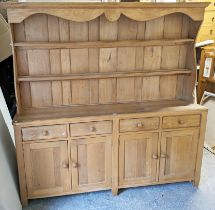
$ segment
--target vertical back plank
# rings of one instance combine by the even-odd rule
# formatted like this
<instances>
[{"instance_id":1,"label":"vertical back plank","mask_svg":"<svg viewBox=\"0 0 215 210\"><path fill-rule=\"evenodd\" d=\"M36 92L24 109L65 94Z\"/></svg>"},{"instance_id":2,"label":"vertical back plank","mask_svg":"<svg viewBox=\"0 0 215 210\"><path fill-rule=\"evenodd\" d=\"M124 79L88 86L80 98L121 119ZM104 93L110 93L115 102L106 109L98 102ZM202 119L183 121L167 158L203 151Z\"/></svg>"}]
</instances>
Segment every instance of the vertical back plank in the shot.
<instances>
[{"instance_id":1,"label":"vertical back plank","mask_svg":"<svg viewBox=\"0 0 215 210\"><path fill-rule=\"evenodd\" d=\"M134 101L135 95L135 78L131 77L129 78L117 78L117 102L125 102Z\"/></svg>"},{"instance_id":2,"label":"vertical back plank","mask_svg":"<svg viewBox=\"0 0 215 210\"><path fill-rule=\"evenodd\" d=\"M116 79L100 79L99 82L99 103L104 104L108 103L112 103L116 102Z\"/></svg>"},{"instance_id":3,"label":"vertical back plank","mask_svg":"<svg viewBox=\"0 0 215 210\"><path fill-rule=\"evenodd\" d=\"M91 48L90 50L89 48L89 72L99 72L99 49L94 48L96 49ZM97 18L89 22L89 41L98 41L99 39L99 18ZM99 81L97 80L90 80L90 104L97 104L99 100Z\"/></svg>"},{"instance_id":4,"label":"vertical back plank","mask_svg":"<svg viewBox=\"0 0 215 210\"><path fill-rule=\"evenodd\" d=\"M30 17L25 20L25 25L26 41L48 41L48 16L43 14L38 14ZM47 75L45 74L50 74L49 50L39 50L36 49L32 50L28 50L28 57L29 71L29 75L38 75L42 74ZM32 102L32 107L42 107L51 106L52 104L52 97L51 82L32 82L30 83Z\"/></svg>"},{"instance_id":5,"label":"vertical back plank","mask_svg":"<svg viewBox=\"0 0 215 210\"><path fill-rule=\"evenodd\" d=\"M90 100L90 92L89 81L87 80L75 80L73 81L72 82L72 100L73 104L89 104Z\"/></svg>"},{"instance_id":6,"label":"vertical back plank","mask_svg":"<svg viewBox=\"0 0 215 210\"><path fill-rule=\"evenodd\" d=\"M159 99L160 94L159 92L159 88L160 80L159 76L156 76L152 77L143 77L142 95L142 101L147 100L154 100Z\"/></svg>"},{"instance_id":7,"label":"vertical back plank","mask_svg":"<svg viewBox=\"0 0 215 210\"><path fill-rule=\"evenodd\" d=\"M161 61L161 55L162 49L160 46L156 46L152 47L148 46L150 47L145 47L144 54L144 64L143 69L146 70L151 70L160 69ZM164 17L162 17L152 20L146 21L145 38L145 40L161 39L163 38L164 22Z\"/></svg>"},{"instance_id":8,"label":"vertical back plank","mask_svg":"<svg viewBox=\"0 0 215 210\"><path fill-rule=\"evenodd\" d=\"M183 15L178 13L174 14L172 14L165 16L164 27L164 39L174 39L181 38L182 24L182 19ZM162 57L162 61L161 68L165 69L178 68L179 58L179 54L180 46L164 46L163 48ZM177 26L177 27L174 26L178 25Z\"/></svg>"},{"instance_id":9,"label":"vertical back plank","mask_svg":"<svg viewBox=\"0 0 215 210\"><path fill-rule=\"evenodd\" d=\"M117 49L115 48L108 48L102 49L102 47L99 51L99 71L102 72L112 72L116 71L117 59ZM103 104L106 103L112 103L116 102L116 79L100 79L99 82L99 103ZM118 23L117 21L113 22L108 21L104 15L103 15L101 16L100 17L100 23L99 27L100 27L99 35L100 35L99 39L102 41L106 41L117 40L118 32Z\"/></svg>"},{"instance_id":10,"label":"vertical back plank","mask_svg":"<svg viewBox=\"0 0 215 210\"><path fill-rule=\"evenodd\" d=\"M169 76L161 76L160 79L160 98L163 99L172 99L176 98L177 84L177 76L172 76L173 75Z\"/></svg>"},{"instance_id":11,"label":"vertical back plank","mask_svg":"<svg viewBox=\"0 0 215 210\"><path fill-rule=\"evenodd\" d=\"M72 103L72 93L70 81L66 80L68 81L62 81L62 101L63 105L68 105ZM61 49L61 64L62 74L68 74L71 72L70 63L70 50L68 49ZM59 19L59 25L60 37L60 41L65 42L70 40L69 23L69 21L63 19Z\"/></svg>"},{"instance_id":12,"label":"vertical back plank","mask_svg":"<svg viewBox=\"0 0 215 210\"><path fill-rule=\"evenodd\" d=\"M49 41L54 42L58 42L60 41L59 22L59 18L52 16L48 16L48 29ZM61 74L61 53L59 49L51 49L50 52L50 62L51 74L56 74L54 75ZM63 101L62 100L62 86L61 81L52 81L52 93L53 105L62 105Z\"/></svg>"}]
</instances>

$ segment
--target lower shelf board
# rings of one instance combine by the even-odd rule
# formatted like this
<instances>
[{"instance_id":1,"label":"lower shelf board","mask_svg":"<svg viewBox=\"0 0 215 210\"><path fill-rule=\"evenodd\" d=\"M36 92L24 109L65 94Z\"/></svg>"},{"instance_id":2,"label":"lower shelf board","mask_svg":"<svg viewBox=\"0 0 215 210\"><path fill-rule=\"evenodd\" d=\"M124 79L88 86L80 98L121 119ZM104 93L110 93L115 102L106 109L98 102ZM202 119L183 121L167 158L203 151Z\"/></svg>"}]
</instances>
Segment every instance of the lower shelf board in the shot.
<instances>
[{"instance_id":1,"label":"lower shelf board","mask_svg":"<svg viewBox=\"0 0 215 210\"><path fill-rule=\"evenodd\" d=\"M150 101L139 103L130 103L112 104L94 105L70 106L49 108L27 109L23 109L20 114L17 114L14 119L14 124L17 124L25 122L37 121L46 120L75 118L82 117L114 115L122 114L143 113L161 111L165 112L166 111L175 111L179 110L179 111L183 110L183 106L186 106L186 109L189 109L189 106L192 110L195 109L199 109L200 107L199 105L191 103L185 100L162 100L158 101Z\"/></svg>"}]
</instances>

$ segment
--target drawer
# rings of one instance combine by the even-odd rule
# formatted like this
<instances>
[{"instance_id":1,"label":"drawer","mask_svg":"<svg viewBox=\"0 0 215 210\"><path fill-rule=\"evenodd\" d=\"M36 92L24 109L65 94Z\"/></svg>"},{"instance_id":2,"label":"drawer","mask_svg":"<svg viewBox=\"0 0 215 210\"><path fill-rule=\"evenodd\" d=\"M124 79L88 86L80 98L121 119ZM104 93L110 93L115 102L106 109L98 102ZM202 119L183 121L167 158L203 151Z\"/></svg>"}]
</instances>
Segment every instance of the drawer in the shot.
<instances>
[{"instance_id":1,"label":"drawer","mask_svg":"<svg viewBox=\"0 0 215 210\"><path fill-rule=\"evenodd\" d=\"M24 141L33 140L46 139L63 138L67 137L67 132L66 125L54 125L50 126L42 126L34 127L22 128L22 136Z\"/></svg>"},{"instance_id":2,"label":"drawer","mask_svg":"<svg viewBox=\"0 0 215 210\"><path fill-rule=\"evenodd\" d=\"M198 37L198 41L213 40L215 40L215 27L206 26L202 26L199 33Z\"/></svg>"},{"instance_id":3,"label":"drawer","mask_svg":"<svg viewBox=\"0 0 215 210\"><path fill-rule=\"evenodd\" d=\"M146 118L130 119L120 120L120 132L140 131L149 130L154 130L159 128L159 119L160 118L156 117L148 118L148 117Z\"/></svg>"},{"instance_id":4,"label":"drawer","mask_svg":"<svg viewBox=\"0 0 215 210\"><path fill-rule=\"evenodd\" d=\"M162 126L162 128L166 129L171 128L177 128L192 127L196 127L200 125L200 115L185 115L181 116L171 116L163 117Z\"/></svg>"},{"instance_id":5,"label":"drawer","mask_svg":"<svg viewBox=\"0 0 215 210\"><path fill-rule=\"evenodd\" d=\"M70 130L71 136L78 136L87 135L104 134L111 134L112 132L112 121L98 121L94 122L78 123L70 124Z\"/></svg>"},{"instance_id":6,"label":"drawer","mask_svg":"<svg viewBox=\"0 0 215 210\"><path fill-rule=\"evenodd\" d=\"M203 26L215 26L215 10L214 12L210 11L212 12L206 12L205 15L204 19Z\"/></svg>"}]
</instances>

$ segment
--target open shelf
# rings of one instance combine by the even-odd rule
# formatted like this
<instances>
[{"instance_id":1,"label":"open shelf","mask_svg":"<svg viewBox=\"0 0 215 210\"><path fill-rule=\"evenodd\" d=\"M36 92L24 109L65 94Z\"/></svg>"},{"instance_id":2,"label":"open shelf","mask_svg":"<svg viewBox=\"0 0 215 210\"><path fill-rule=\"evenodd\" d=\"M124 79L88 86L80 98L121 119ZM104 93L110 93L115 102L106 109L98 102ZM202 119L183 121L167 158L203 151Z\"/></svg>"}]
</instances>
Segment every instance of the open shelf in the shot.
<instances>
[{"instance_id":1,"label":"open shelf","mask_svg":"<svg viewBox=\"0 0 215 210\"><path fill-rule=\"evenodd\" d=\"M60 75L48 75L28 76L19 76L17 80L20 82L27 82L46 81L50 81L69 80L75 80L96 79L115 78L137 77L150 76L172 75L177 75L181 74L183 75L192 73L192 70L186 69L171 69L167 70L142 71L124 72L115 72L97 73L99 72L91 73L74 74Z\"/></svg>"},{"instance_id":2,"label":"open shelf","mask_svg":"<svg viewBox=\"0 0 215 210\"><path fill-rule=\"evenodd\" d=\"M190 105L192 110L199 108L199 105L196 105L189 101L184 100L180 100L174 99L176 100L163 100L147 101L139 103L138 102L126 103L107 104L93 105L68 106L52 107L43 108L35 109L30 108L28 109L22 109L19 115L16 115L15 120L14 118L14 123L28 122L34 121L34 124L38 120L39 123L42 120L58 119L67 118L80 117L101 116L123 114L141 113L161 111L165 114L165 111L172 112L180 111L182 106L187 106L187 109Z\"/></svg>"},{"instance_id":3,"label":"open shelf","mask_svg":"<svg viewBox=\"0 0 215 210\"><path fill-rule=\"evenodd\" d=\"M143 40L145 41L139 40L135 40L115 41L105 41L75 42L18 42L14 43L14 46L29 49L72 49L91 48L106 48L127 47L134 47L155 46L169 46L173 45L173 46L177 45L181 45L194 43L194 39L164 39L162 40Z\"/></svg>"}]
</instances>

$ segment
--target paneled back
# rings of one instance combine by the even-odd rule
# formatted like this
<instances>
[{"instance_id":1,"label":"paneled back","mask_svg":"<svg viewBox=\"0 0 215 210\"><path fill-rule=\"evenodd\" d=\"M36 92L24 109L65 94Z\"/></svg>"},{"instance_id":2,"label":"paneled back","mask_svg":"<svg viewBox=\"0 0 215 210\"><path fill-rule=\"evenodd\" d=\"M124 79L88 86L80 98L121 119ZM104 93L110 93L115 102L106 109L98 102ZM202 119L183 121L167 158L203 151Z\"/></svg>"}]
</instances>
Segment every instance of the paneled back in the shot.
<instances>
[{"instance_id":1,"label":"paneled back","mask_svg":"<svg viewBox=\"0 0 215 210\"><path fill-rule=\"evenodd\" d=\"M124 103L131 102L142 102L150 100L177 99L185 99L192 100L192 92L194 87L195 75L194 42L197 30L193 30L194 21L183 13L174 13L151 20L145 21L138 21L132 20L122 15L117 21L113 22L108 21L104 15L87 22L77 22L71 21L45 14L38 14L30 16L22 22L13 24L16 60L17 65L16 68L19 85L18 84L21 108L33 108L70 105L95 104ZM25 45L25 43L31 43L31 47ZM75 44L70 48L71 43Z\"/></svg>"}]
</instances>

